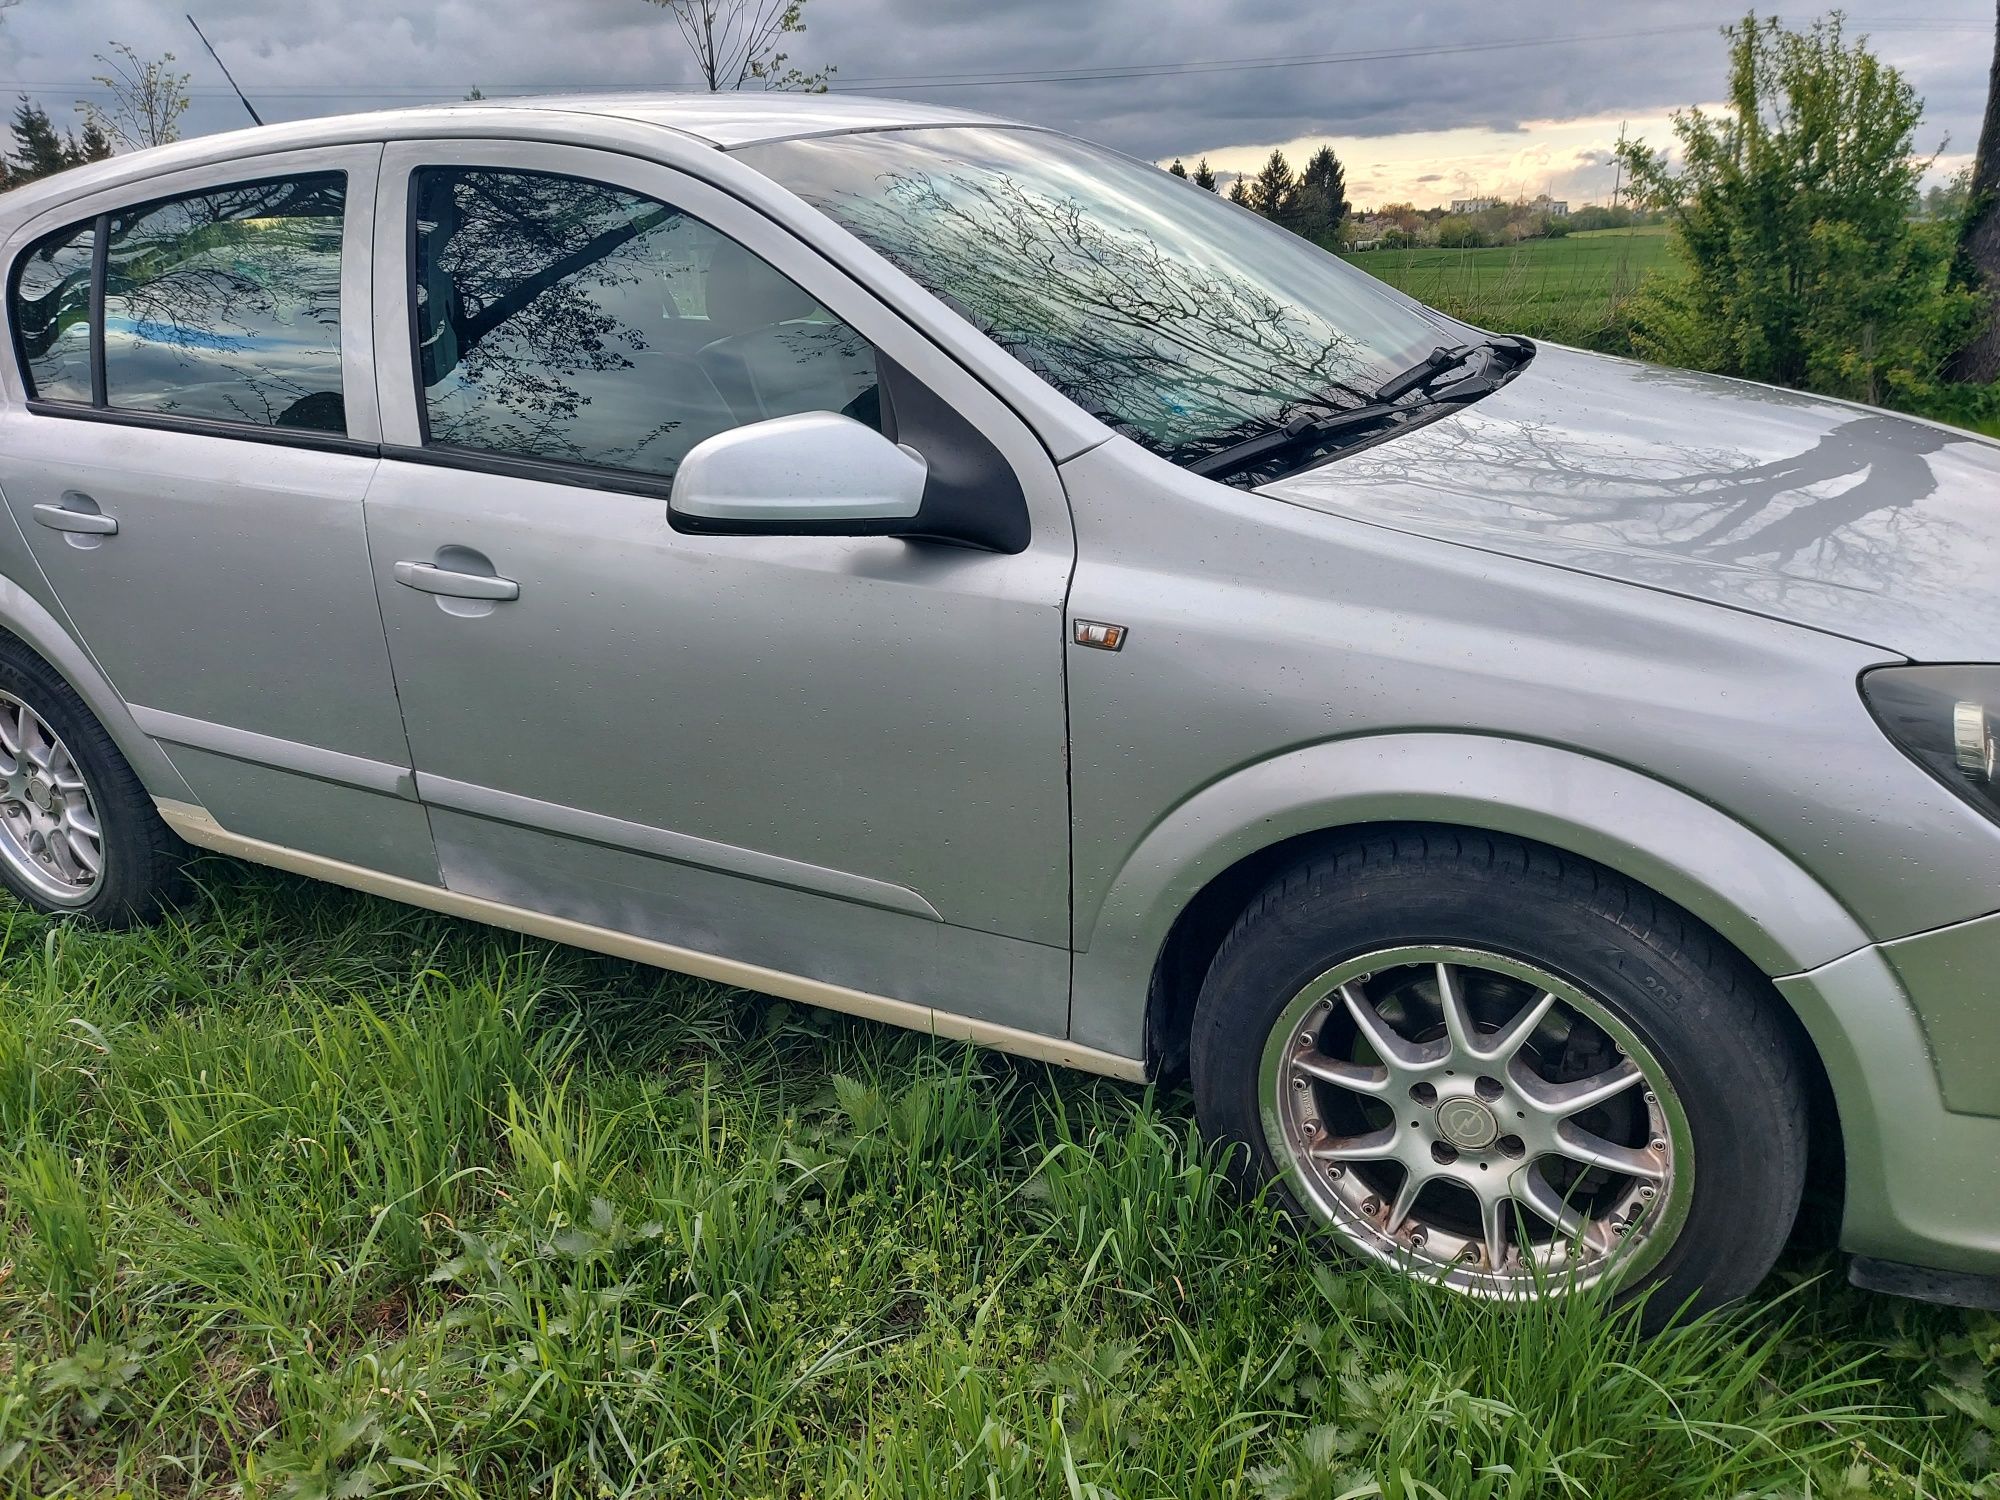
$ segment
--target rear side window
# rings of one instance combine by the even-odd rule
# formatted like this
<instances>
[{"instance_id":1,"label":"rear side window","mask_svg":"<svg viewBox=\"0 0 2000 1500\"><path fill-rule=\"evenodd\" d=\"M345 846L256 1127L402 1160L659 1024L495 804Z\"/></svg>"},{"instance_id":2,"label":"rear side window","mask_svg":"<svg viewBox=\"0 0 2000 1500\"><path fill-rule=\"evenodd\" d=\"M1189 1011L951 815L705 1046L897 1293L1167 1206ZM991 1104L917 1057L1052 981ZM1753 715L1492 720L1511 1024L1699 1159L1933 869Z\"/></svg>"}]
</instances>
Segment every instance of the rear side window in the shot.
<instances>
[{"instance_id":1,"label":"rear side window","mask_svg":"<svg viewBox=\"0 0 2000 1500\"><path fill-rule=\"evenodd\" d=\"M30 397L152 417L339 434L346 433L340 353L340 282L346 174L333 172L256 181L134 205L67 228L35 242L14 264L8 311ZM102 280L102 302L93 308L92 277ZM93 359L102 363L93 391Z\"/></svg>"},{"instance_id":2,"label":"rear side window","mask_svg":"<svg viewBox=\"0 0 2000 1500\"><path fill-rule=\"evenodd\" d=\"M12 290L10 313L29 394L37 399L89 403L92 399L90 363L90 293L96 222L91 220L56 231L33 244L17 262Z\"/></svg>"},{"instance_id":3,"label":"rear side window","mask_svg":"<svg viewBox=\"0 0 2000 1500\"><path fill-rule=\"evenodd\" d=\"M345 433L339 323L340 258L344 204L344 174L328 173L251 183L139 206L109 215L103 317L106 403L110 408L207 420Z\"/></svg>"},{"instance_id":4,"label":"rear side window","mask_svg":"<svg viewBox=\"0 0 2000 1500\"><path fill-rule=\"evenodd\" d=\"M704 438L746 423L809 411L834 410L880 428L875 354L863 338L757 255L699 219L656 200L602 183L562 175L495 169L428 168L415 173L413 210L416 228L412 307L425 439L428 444L670 478L684 454Z\"/></svg>"}]
</instances>

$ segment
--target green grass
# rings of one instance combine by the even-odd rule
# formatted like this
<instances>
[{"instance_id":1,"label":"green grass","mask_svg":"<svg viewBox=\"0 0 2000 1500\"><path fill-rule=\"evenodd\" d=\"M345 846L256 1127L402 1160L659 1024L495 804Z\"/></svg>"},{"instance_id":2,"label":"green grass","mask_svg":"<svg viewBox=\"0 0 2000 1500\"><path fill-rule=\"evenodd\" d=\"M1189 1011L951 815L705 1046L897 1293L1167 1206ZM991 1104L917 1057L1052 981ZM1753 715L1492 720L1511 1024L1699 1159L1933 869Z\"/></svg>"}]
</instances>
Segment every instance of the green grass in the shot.
<instances>
[{"instance_id":1,"label":"green grass","mask_svg":"<svg viewBox=\"0 0 2000 1500\"><path fill-rule=\"evenodd\" d=\"M1064 1074L208 860L202 897L169 925L124 935L0 912L0 1494L20 1496L1021 1496L1490 1497L1993 1496L2000 1319L1859 1295L1818 1260L1794 1262L1749 1309L1644 1342L1597 1306L1497 1311L1330 1264L1269 1211L1228 1191L1193 1130L1186 1098Z\"/></svg>"},{"instance_id":2,"label":"green grass","mask_svg":"<svg viewBox=\"0 0 2000 1500\"><path fill-rule=\"evenodd\" d=\"M1634 230L1597 231L1497 248L1378 250L1351 253L1343 258L1425 303L1485 327L1589 347L1618 349L1621 339L1620 312L1647 271L1671 269L1669 240L1662 225Z\"/></svg>"}]
</instances>

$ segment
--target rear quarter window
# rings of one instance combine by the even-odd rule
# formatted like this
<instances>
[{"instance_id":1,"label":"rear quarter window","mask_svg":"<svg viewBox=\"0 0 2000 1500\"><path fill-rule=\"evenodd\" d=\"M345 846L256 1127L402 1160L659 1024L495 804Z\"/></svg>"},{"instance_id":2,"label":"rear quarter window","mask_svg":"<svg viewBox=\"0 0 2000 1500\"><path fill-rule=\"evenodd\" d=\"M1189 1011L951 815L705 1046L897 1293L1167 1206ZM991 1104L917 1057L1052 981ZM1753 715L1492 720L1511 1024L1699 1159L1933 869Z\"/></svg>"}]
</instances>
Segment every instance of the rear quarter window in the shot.
<instances>
[{"instance_id":1,"label":"rear quarter window","mask_svg":"<svg viewBox=\"0 0 2000 1500\"><path fill-rule=\"evenodd\" d=\"M96 221L91 219L60 229L30 245L15 264L9 299L9 316L28 394L35 399L89 403L92 399L90 360L90 293Z\"/></svg>"}]
</instances>

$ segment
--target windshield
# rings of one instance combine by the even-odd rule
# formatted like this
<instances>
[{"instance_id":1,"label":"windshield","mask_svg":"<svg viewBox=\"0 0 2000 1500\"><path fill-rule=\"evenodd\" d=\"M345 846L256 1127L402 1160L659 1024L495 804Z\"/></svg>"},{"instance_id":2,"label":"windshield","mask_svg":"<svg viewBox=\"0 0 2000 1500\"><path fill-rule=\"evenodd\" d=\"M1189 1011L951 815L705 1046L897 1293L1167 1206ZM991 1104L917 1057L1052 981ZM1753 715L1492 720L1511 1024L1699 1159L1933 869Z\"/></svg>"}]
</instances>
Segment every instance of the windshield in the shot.
<instances>
[{"instance_id":1,"label":"windshield","mask_svg":"<svg viewBox=\"0 0 2000 1500\"><path fill-rule=\"evenodd\" d=\"M955 127L794 139L742 148L737 154L817 207L953 306L1063 393L1113 427L1177 463L1187 464L1299 414L1352 408L1391 377L1464 332L1294 234L1155 167L1059 135L1023 129Z\"/></svg>"}]
</instances>

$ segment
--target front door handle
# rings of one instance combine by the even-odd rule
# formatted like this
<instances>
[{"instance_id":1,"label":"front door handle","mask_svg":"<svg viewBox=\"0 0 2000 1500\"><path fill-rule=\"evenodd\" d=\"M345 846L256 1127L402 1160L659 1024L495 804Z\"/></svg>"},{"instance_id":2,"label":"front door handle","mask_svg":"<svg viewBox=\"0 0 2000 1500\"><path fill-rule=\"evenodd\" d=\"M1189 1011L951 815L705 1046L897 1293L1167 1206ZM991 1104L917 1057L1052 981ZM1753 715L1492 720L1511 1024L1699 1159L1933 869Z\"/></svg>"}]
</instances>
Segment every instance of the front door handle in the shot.
<instances>
[{"instance_id":1,"label":"front door handle","mask_svg":"<svg viewBox=\"0 0 2000 1500\"><path fill-rule=\"evenodd\" d=\"M404 560L393 564L393 575L400 584L422 592L457 598L488 601L510 601L518 599L520 591L517 581L495 575L470 573L442 568L430 563Z\"/></svg>"},{"instance_id":2,"label":"front door handle","mask_svg":"<svg viewBox=\"0 0 2000 1500\"><path fill-rule=\"evenodd\" d=\"M43 526L61 532L102 537L116 535L119 530L119 523L114 517L95 512L73 509L61 504L39 503L32 507L33 518Z\"/></svg>"}]
</instances>

